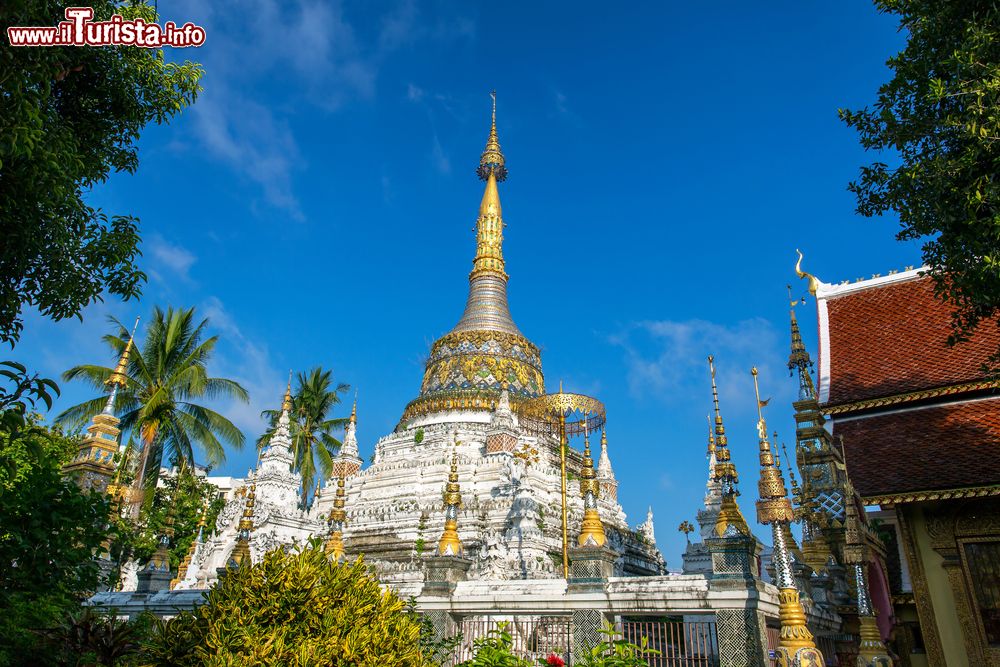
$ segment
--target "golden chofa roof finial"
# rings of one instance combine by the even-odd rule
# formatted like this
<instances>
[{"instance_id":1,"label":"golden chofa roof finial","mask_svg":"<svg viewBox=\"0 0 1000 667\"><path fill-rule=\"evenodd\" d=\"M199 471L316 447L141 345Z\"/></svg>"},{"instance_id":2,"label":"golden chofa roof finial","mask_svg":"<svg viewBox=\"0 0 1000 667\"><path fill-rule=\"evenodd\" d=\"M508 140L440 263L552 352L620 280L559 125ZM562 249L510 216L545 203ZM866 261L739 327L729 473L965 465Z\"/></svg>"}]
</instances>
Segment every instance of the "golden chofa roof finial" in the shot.
<instances>
[{"instance_id":1,"label":"golden chofa roof finial","mask_svg":"<svg viewBox=\"0 0 1000 667\"><path fill-rule=\"evenodd\" d=\"M490 92L492 100L492 119L490 133L483 153L477 173L481 180L487 181L492 173L497 181L502 182L507 178L507 170L505 166L505 159L498 140L496 125L496 90Z\"/></svg>"},{"instance_id":2,"label":"golden chofa roof finial","mask_svg":"<svg viewBox=\"0 0 1000 667\"><path fill-rule=\"evenodd\" d=\"M134 337L140 317L137 317L128 341L115 369L109 377L105 380L104 385L107 387L114 387L121 388L126 386L127 380L127 367L130 353L134 345Z\"/></svg>"},{"instance_id":3,"label":"golden chofa roof finial","mask_svg":"<svg viewBox=\"0 0 1000 667\"><path fill-rule=\"evenodd\" d=\"M796 263L795 269L797 276L801 279L805 278L808 279L808 287L809 293L815 296L817 292L820 282L818 278L811 274L801 270L801 266L803 255L799 249L795 249L798 255L798 259Z\"/></svg>"}]
</instances>

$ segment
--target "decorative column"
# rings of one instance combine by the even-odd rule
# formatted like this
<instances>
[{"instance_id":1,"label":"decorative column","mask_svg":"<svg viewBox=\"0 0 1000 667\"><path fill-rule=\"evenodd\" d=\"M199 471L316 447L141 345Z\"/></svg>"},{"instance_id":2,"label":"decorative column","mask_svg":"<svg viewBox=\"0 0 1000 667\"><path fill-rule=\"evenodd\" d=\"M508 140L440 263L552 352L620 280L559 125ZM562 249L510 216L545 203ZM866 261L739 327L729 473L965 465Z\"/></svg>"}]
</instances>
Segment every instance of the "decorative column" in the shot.
<instances>
[{"instance_id":1,"label":"decorative column","mask_svg":"<svg viewBox=\"0 0 1000 667\"><path fill-rule=\"evenodd\" d=\"M719 495L718 508L713 528L704 542L711 556L712 566L709 582L709 590L746 592L746 603L743 607L717 610L716 619L720 664L730 667L770 667L767 655L766 620L758 605L762 584L759 578L756 551L757 543L736 501L738 494L738 474L732 459L720 409L713 356L709 356L709 362L714 409L714 463L711 467L712 484L710 489Z\"/></svg>"},{"instance_id":2,"label":"decorative column","mask_svg":"<svg viewBox=\"0 0 1000 667\"><path fill-rule=\"evenodd\" d=\"M345 556L342 536L346 519L346 513L344 509L345 502L344 477L338 477L336 494L328 520L329 536L324 546L324 550L328 557L335 561L340 561Z\"/></svg>"},{"instance_id":3,"label":"decorative column","mask_svg":"<svg viewBox=\"0 0 1000 667\"><path fill-rule=\"evenodd\" d=\"M791 559L785 529L794 517L791 505L780 469L776 465L767 437L766 424L761 409L766 403L760 399L757 368L752 368L752 373L757 401L760 468L759 493L760 499L757 503L758 522L771 526L776 585L779 590L779 616L781 627L779 646L776 650L778 665L785 667L811 667L825 664L822 654L816 647L811 633L806 624L806 615L799 598L799 592L793 580Z\"/></svg>"},{"instance_id":4,"label":"decorative column","mask_svg":"<svg viewBox=\"0 0 1000 667\"><path fill-rule=\"evenodd\" d=\"M237 540L234 548L227 563L227 567L241 567L244 563L251 565L250 539L253 528L253 515L256 493L256 470L250 486L248 487L246 505L238 527Z\"/></svg>"},{"instance_id":5,"label":"decorative column","mask_svg":"<svg viewBox=\"0 0 1000 667\"><path fill-rule=\"evenodd\" d=\"M584 513L581 530L578 540L578 547L585 547L600 548L606 544L606 536L598 511L597 505L600 489L594 470L589 441L589 432L585 431L585 445L579 483L581 495L584 501Z\"/></svg>"},{"instance_id":6,"label":"decorative column","mask_svg":"<svg viewBox=\"0 0 1000 667\"><path fill-rule=\"evenodd\" d=\"M443 494L445 509L445 523L436 554L424 559L425 579L424 594L446 596L451 594L457 584L465 579L472 562L463 556L463 547L457 531L458 513L462 506L460 487L458 480L458 465L457 452L459 443L456 431L453 435L453 450L448 479Z\"/></svg>"},{"instance_id":7,"label":"decorative column","mask_svg":"<svg viewBox=\"0 0 1000 667\"><path fill-rule=\"evenodd\" d=\"M846 509L844 559L853 572L855 578L857 593L857 608L859 627L860 643L856 667L891 667L893 663L883 642L877 623L869 592L867 574L869 558L869 552L867 544L869 539L867 522L859 512L853 486L848 477L845 492Z\"/></svg>"}]
</instances>

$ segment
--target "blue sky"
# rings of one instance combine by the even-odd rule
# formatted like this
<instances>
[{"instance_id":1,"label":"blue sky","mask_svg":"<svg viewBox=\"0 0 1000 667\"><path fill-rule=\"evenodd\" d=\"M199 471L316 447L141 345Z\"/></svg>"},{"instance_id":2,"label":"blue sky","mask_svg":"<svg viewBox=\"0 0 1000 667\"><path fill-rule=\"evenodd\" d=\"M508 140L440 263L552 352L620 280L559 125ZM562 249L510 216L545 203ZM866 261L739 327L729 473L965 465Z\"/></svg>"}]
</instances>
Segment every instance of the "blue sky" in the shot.
<instances>
[{"instance_id":1,"label":"blue sky","mask_svg":"<svg viewBox=\"0 0 1000 667\"><path fill-rule=\"evenodd\" d=\"M195 306L222 338L212 372L239 379L253 395L251 405L219 405L253 440L261 429L259 410L279 406L287 370L322 365L359 390L359 439L365 457L417 393L429 344L455 324L464 306L481 185L474 173L488 130L490 88L498 90L498 128L511 176L502 188L511 310L521 330L541 347L548 386L595 394L607 404L609 444L623 504L634 526L653 505L659 543L671 567L679 567L684 540L675 528L700 507L706 475L706 415L711 407L706 355L716 354L724 416L742 481L744 512L752 518L757 476L754 402L749 368L759 366L770 427L792 442L794 382L785 367L789 344L786 283L794 281L795 248L805 251L807 268L829 283L919 264L919 246L894 241L895 222L860 218L845 187L867 157L835 110L870 103L887 72L883 62L903 44L894 22L864 2L584 3L356 2L159 0L163 18L205 26L206 45L170 54L205 65L201 99L169 126L148 128L142 137L139 173L115 176L90 197L109 212L141 216L148 283L142 303L107 302L87 309L83 322L50 323L31 313L14 356L51 377L80 362L111 362L100 342L109 313L127 321L159 304ZM241 475L254 460L251 448L231 454L223 471ZM83 385L66 384L57 410L91 396ZM815 356L815 305L800 311L807 343Z\"/></svg>"}]
</instances>

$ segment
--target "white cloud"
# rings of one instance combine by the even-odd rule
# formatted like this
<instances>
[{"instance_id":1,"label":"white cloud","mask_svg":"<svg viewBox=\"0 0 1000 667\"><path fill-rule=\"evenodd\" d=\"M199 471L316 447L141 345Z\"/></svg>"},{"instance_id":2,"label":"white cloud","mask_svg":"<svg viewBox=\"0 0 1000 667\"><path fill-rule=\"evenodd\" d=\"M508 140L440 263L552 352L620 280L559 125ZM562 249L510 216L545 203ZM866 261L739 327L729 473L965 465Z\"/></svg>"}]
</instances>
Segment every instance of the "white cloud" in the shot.
<instances>
[{"instance_id":1,"label":"white cloud","mask_svg":"<svg viewBox=\"0 0 1000 667\"><path fill-rule=\"evenodd\" d=\"M723 324L702 320L637 322L611 338L611 342L623 348L626 356L627 376L630 391L635 398L652 398L677 407L711 406L710 380L707 357L714 354L720 398L724 413L727 406L746 406L746 396L754 396L750 367L757 366L760 372L762 397L776 395L782 400L789 398L791 392L783 357L783 338L768 320L755 318L731 324Z\"/></svg>"},{"instance_id":2,"label":"white cloud","mask_svg":"<svg viewBox=\"0 0 1000 667\"><path fill-rule=\"evenodd\" d=\"M378 72L383 62L404 47L421 41L466 38L474 34L474 25L465 18L423 22L413 1L404 0L383 15L376 35L365 41L347 19L341 2L322 0L220 0L208 4L194 0L178 0L163 20L192 21L206 28L207 45L196 54L204 66L203 91L193 108L194 138L199 148L261 188L263 201L297 219L304 218L295 189L296 173L302 168L300 142L291 129L289 119L305 105L331 114L353 99L370 99L375 95ZM265 85L271 103L266 107L254 102ZM447 167L447 159L436 158L438 168Z\"/></svg>"},{"instance_id":3,"label":"white cloud","mask_svg":"<svg viewBox=\"0 0 1000 667\"><path fill-rule=\"evenodd\" d=\"M293 188L293 172L299 163L299 150L296 140L284 121L277 119L269 109L223 86L205 92L192 110L199 140L212 155L260 187L268 203L289 213L293 219L302 220L303 216ZM232 113L234 108L240 108L240 113Z\"/></svg>"},{"instance_id":4,"label":"white cloud","mask_svg":"<svg viewBox=\"0 0 1000 667\"><path fill-rule=\"evenodd\" d=\"M449 174L451 170L450 160L445 153L443 148L436 133L433 136L431 155L432 162L437 170L443 174Z\"/></svg>"},{"instance_id":5,"label":"white cloud","mask_svg":"<svg viewBox=\"0 0 1000 667\"><path fill-rule=\"evenodd\" d=\"M190 275L190 269L197 259L195 255L185 248L167 241L160 234L150 234L144 245L144 255L150 259L152 264L148 271L152 278L161 282L168 283L173 280L179 280L188 284L194 283Z\"/></svg>"},{"instance_id":6,"label":"white cloud","mask_svg":"<svg viewBox=\"0 0 1000 667\"><path fill-rule=\"evenodd\" d=\"M273 364L267 345L244 334L219 298L210 296L199 309L200 315L209 319L209 329L221 335L210 369L211 375L233 379L249 392L250 402L246 403L236 400L224 401L217 409L241 429L247 437L247 451L252 451L254 441L266 427L260 415L263 410L279 407L287 376L287 371L283 372Z\"/></svg>"}]
</instances>

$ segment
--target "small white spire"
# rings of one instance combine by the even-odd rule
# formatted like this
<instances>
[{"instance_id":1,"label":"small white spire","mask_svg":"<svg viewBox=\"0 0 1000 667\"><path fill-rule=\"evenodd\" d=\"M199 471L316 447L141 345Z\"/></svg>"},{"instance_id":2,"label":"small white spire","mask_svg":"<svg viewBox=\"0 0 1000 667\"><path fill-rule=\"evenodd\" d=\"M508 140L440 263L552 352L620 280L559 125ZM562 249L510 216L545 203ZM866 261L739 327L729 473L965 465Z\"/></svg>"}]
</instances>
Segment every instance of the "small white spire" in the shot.
<instances>
[{"instance_id":1,"label":"small white spire","mask_svg":"<svg viewBox=\"0 0 1000 667\"><path fill-rule=\"evenodd\" d=\"M614 475L611 462L608 453L607 445L606 430L602 428L601 443L601 449L597 469L597 479L613 479Z\"/></svg>"}]
</instances>

